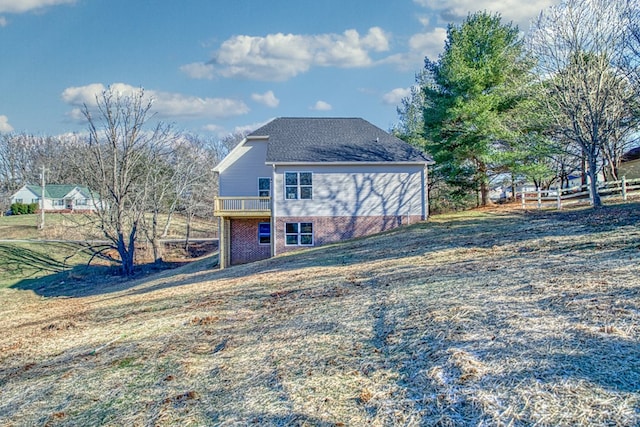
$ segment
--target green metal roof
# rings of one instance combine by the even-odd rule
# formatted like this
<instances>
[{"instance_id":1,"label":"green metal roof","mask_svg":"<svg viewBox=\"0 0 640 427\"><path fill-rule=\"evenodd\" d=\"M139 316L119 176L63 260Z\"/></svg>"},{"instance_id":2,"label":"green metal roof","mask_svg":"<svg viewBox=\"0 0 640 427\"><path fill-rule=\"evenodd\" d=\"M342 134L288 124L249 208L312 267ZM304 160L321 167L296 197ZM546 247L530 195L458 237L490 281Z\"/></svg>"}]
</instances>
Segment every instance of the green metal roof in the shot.
<instances>
[{"instance_id":1,"label":"green metal roof","mask_svg":"<svg viewBox=\"0 0 640 427\"><path fill-rule=\"evenodd\" d=\"M77 188L86 198L90 197L90 190L85 186L62 184L52 184L48 185L45 185L45 197L51 199L61 199L71 192ZM38 185L27 185L26 187L37 196L41 198L42 191L42 187Z\"/></svg>"}]
</instances>

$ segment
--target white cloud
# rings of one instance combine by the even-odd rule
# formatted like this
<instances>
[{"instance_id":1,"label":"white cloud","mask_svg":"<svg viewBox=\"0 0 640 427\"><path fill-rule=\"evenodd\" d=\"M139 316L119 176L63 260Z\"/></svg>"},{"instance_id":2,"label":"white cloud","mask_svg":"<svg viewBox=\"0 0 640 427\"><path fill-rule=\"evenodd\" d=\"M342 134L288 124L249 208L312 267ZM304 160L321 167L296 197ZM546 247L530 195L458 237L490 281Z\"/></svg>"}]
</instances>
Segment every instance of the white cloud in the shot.
<instances>
[{"instance_id":1,"label":"white cloud","mask_svg":"<svg viewBox=\"0 0 640 427\"><path fill-rule=\"evenodd\" d=\"M409 49L407 52L389 56L382 62L396 64L402 70L412 70L423 67L425 56L434 61L443 50L446 38L446 29L442 27L438 27L427 31L415 34L410 37L408 44Z\"/></svg>"},{"instance_id":2,"label":"white cloud","mask_svg":"<svg viewBox=\"0 0 640 427\"><path fill-rule=\"evenodd\" d=\"M234 127L233 134L248 134L259 128L263 126L274 119L275 118L269 118L268 120Z\"/></svg>"},{"instance_id":3,"label":"white cloud","mask_svg":"<svg viewBox=\"0 0 640 427\"><path fill-rule=\"evenodd\" d=\"M319 100L311 107L310 108L311 110L320 111L328 111L332 110L332 106L328 103L324 101L320 100Z\"/></svg>"},{"instance_id":4,"label":"white cloud","mask_svg":"<svg viewBox=\"0 0 640 427\"><path fill-rule=\"evenodd\" d=\"M269 120L239 126L235 126L232 131L228 131L225 127L214 124L210 124L203 127L203 130L216 134L216 136L220 138L224 138L233 135L246 135L263 126L267 123L273 120L274 118L267 119Z\"/></svg>"},{"instance_id":5,"label":"white cloud","mask_svg":"<svg viewBox=\"0 0 640 427\"><path fill-rule=\"evenodd\" d=\"M442 27L438 27L428 32L414 34L409 40L409 47L411 52L422 52L423 56L427 56L434 58L443 49L447 34L447 30Z\"/></svg>"},{"instance_id":6,"label":"white cloud","mask_svg":"<svg viewBox=\"0 0 640 427\"><path fill-rule=\"evenodd\" d=\"M8 120L8 117L4 115L0 115L0 132L11 132L15 129L9 124Z\"/></svg>"},{"instance_id":7,"label":"white cloud","mask_svg":"<svg viewBox=\"0 0 640 427\"><path fill-rule=\"evenodd\" d=\"M528 30L530 21L538 15L541 10L553 5L559 4L561 0L531 0L524 2L521 0L414 0L414 3L431 10L439 13L440 19L444 22L461 22L471 12L481 11L496 12L500 13L504 22L512 21L520 27L524 31Z\"/></svg>"},{"instance_id":8,"label":"white cloud","mask_svg":"<svg viewBox=\"0 0 640 427\"><path fill-rule=\"evenodd\" d=\"M0 27L6 27L8 25L8 21L4 16L0 16Z\"/></svg>"},{"instance_id":9,"label":"white cloud","mask_svg":"<svg viewBox=\"0 0 640 427\"><path fill-rule=\"evenodd\" d=\"M280 101L278 98L276 98L273 91L270 90L263 94L257 94L255 93L250 96L256 102L267 106L271 108L274 108L278 106Z\"/></svg>"},{"instance_id":10,"label":"white cloud","mask_svg":"<svg viewBox=\"0 0 640 427\"><path fill-rule=\"evenodd\" d=\"M214 67L210 64L195 62L196 63L187 64L180 67L180 70L189 77L195 79L211 80L215 78L214 71L215 71Z\"/></svg>"},{"instance_id":11,"label":"white cloud","mask_svg":"<svg viewBox=\"0 0 640 427\"><path fill-rule=\"evenodd\" d=\"M425 57L435 61L443 50L447 34L445 25L450 23L459 24L471 13L478 11L486 11L492 13L500 13L503 23L513 22L519 26L521 30L528 30L530 21L536 17L543 9L560 2L560 0L531 0L524 3L520 0L413 0L415 4L424 7L429 16L421 14L416 17L423 26L424 30L411 36L408 42L409 51L387 57L383 62L396 64L401 70L408 70L423 66L423 62Z\"/></svg>"},{"instance_id":12,"label":"white cloud","mask_svg":"<svg viewBox=\"0 0 640 427\"><path fill-rule=\"evenodd\" d=\"M204 98L173 93L150 90L145 90L145 97L153 101L153 111L163 118L218 118L242 115L249 112L248 106L242 101L224 98ZM96 96L102 93L107 88L99 82L85 86L68 88L63 91L62 96L63 101L74 107L69 115L73 120L82 118L81 109L85 104L91 109L96 107ZM122 83L114 83L109 88L125 95L136 93L140 88Z\"/></svg>"},{"instance_id":13,"label":"white cloud","mask_svg":"<svg viewBox=\"0 0 640 427\"><path fill-rule=\"evenodd\" d=\"M411 93L411 88L396 88L391 91L383 95L382 99L385 104L390 105L398 105L402 99L410 95Z\"/></svg>"},{"instance_id":14,"label":"white cloud","mask_svg":"<svg viewBox=\"0 0 640 427\"><path fill-rule=\"evenodd\" d=\"M210 124L203 126L203 130L214 133L218 135L224 135L226 132L224 128L224 127L214 124Z\"/></svg>"},{"instance_id":15,"label":"white cloud","mask_svg":"<svg viewBox=\"0 0 640 427\"><path fill-rule=\"evenodd\" d=\"M46 7L67 4L72 4L76 2L76 0L0 0L0 13L23 13L44 8Z\"/></svg>"},{"instance_id":16,"label":"white cloud","mask_svg":"<svg viewBox=\"0 0 640 427\"><path fill-rule=\"evenodd\" d=\"M215 76L243 78L270 81L283 81L307 71L314 66L351 68L372 66L374 62L370 55L371 52L383 52L389 50L389 37L380 27L372 27L363 37L355 30L348 30L341 34L332 33L315 35L303 35L276 33L262 37L256 36L238 35L223 42L209 63L193 63L182 66L181 70L191 78L211 78Z\"/></svg>"}]
</instances>

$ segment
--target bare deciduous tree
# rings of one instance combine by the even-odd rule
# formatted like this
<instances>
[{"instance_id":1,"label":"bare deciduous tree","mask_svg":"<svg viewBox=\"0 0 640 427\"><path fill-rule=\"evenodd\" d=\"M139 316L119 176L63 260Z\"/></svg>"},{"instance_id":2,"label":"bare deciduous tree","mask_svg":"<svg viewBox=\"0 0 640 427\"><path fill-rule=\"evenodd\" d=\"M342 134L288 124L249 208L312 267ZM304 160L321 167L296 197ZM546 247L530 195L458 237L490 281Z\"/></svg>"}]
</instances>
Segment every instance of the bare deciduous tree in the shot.
<instances>
[{"instance_id":1,"label":"bare deciduous tree","mask_svg":"<svg viewBox=\"0 0 640 427\"><path fill-rule=\"evenodd\" d=\"M123 275L132 275L134 271L136 244L150 195L151 174L154 169L151 164L158 159L170 136L170 127L160 122L147 130L148 122L151 117L152 100L146 98L142 89L132 94L120 94L109 88L96 97L96 110L84 105L83 112L88 122L89 134L82 161L78 168L83 177L83 182L101 196L97 216L101 230L113 249L117 250L121 261L121 271Z\"/></svg>"},{"instance_id":2,"label":"bare deciduous tree","mask_svg":"<svg viewBox=\"0 0 640 427\"><path fill-rule=\"evenodd\" d=\"M628 66L629 51L628 34L630 27L627 0L567 0L562 3L543 12L533 26L529 41L530 52L538 59L536 73L542 80L541 85L556 127L562 132L564 138L574 142L584 153L588 167L593 206L601 206L597 185L597 173L604 165L615 179L618 163L626 142L638 123L634 108L635 96Z\"/></svg>"},{"instance_id":3,"label":"bare deciduous tree","mask_svg":"<svg viewBox=\"0 0 640 427\"><path fill-rule=\"evenodd\" d=\"M192 221L196 217L206 218L212 216L213 207L212 200L217 188L216 176L213 172L213 168L228 152L232 146L236 144L235 137L221 140L201 138L194 135L184 135L185 141L180 147L178 159L179 163L177 184L183 189L179 199L179 211L184 215L186 222L185 248L188 248L191 232Z\"/></svg>"}]
</instances>

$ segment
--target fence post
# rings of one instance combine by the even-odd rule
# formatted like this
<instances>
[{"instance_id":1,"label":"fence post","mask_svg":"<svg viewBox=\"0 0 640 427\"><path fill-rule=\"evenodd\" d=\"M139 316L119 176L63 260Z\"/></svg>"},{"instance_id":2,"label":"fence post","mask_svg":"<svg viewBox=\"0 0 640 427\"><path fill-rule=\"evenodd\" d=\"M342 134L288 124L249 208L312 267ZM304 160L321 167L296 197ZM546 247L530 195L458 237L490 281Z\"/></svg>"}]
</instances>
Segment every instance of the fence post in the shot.
<instances>
[{"instance_id":1,"label":"fence post","mask_svg":"<svg viewBox=\"0 0 640 427\"><path fill-rule=\"evenodd\" d=\"M625 176L622 176L622 195L623 201L627 201L626 181L626 180Z\"/></svg>"},{"instance_id":2,"label":"fence post","mask_svg":"<svg viewBox=\"0 0 640 427\"><path fill-rule=\"evenodd\" d=\"M537 192L537 201L538 209L541 209L542 204L541 195L541 189L542 188L538 187Z\"/></svg>"},{"instance_id":3,"label":"fence post","mask_svg":"<svg viewBox=\"0 0 640 427\"><path fill-rule=\"evenodd\" d=\"M562 209L561 196L562 190L563 189L559 188L557 190L557 209L560 210Z\"/></svg>"},{"instance_id":4,"label":"fence post","mask_svg":"<svg viewBox=\"0 0 640 427\"><path fill-rule=\"evenodd\" d=\"M589 197L590 205L593 205L594 203L592 191L591 184L591 180L589 176L587 178L587 186Z\"/></svg>"},{"instance_id":5,"label":"fence post","mask_svg":"<svg viewBox=\"0 0 640 427\"><path fill-rule=\"evenodd\" d=\"M520 196L521 196L522 209L526 209L525 192L523 187L521 190Z\"/></svg>"}]
</instances>

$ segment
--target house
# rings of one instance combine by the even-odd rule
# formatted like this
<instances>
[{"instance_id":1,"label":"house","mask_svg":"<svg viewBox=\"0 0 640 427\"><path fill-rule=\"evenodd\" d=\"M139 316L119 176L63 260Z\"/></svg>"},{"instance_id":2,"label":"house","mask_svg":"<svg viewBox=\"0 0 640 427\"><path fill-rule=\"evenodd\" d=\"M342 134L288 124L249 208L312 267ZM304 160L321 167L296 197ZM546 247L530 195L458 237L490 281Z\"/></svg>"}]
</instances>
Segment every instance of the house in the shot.
<instances>
[{"instance_id":1,"label":"house","mask_svg":"<svg viewBox=\"0 0 640 427\"><path fill-rule=\"evenodd\" d=\"M623 155L621 163L619 167L618 173L619 177L623 176L627 179L636 179L640 178L640 146L630 150Z\"/></svg>"},{"instance_id":2,"label":"house","mask_svg":"<svg viewBox=\"0 0 640 427\"><path fill-rule=\"evenodd\" d=\"M93 195L87 187L76 185L72 185L51 184L45 186L44 208L46 212L80 212L95 211L99 203L99 197L94 193ZM11 204L16 203L38 203L40 208L42 207L40 199L42 192L42 187L38 185L25 185L11 196Z\"/></svg>"},{"instance_id":3,"label":"house","mask_svg":"<svg viewBox=\"0 0 640 427\"><path fill-rule=\"evenodd\" d=\"M428 214L427 166L434 162L414 147L360 118L277 118L248 135L214 169L219 179L219 195L215 198L214 213L220 220L220 267L255 261L305 247L312 247L379 232L426 219Z\"/></svg>"}]
</instances>

